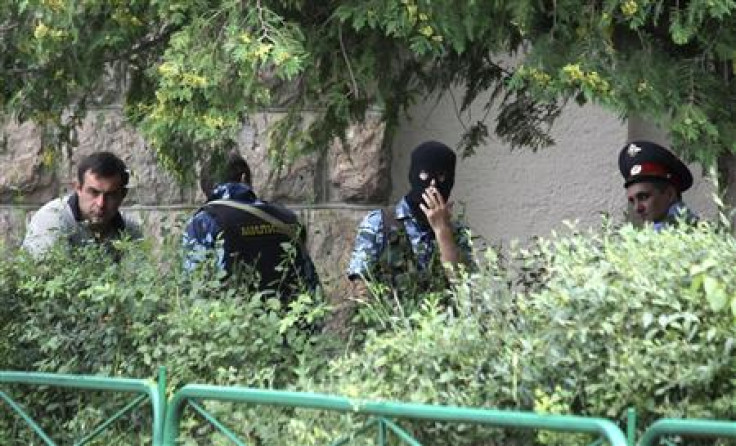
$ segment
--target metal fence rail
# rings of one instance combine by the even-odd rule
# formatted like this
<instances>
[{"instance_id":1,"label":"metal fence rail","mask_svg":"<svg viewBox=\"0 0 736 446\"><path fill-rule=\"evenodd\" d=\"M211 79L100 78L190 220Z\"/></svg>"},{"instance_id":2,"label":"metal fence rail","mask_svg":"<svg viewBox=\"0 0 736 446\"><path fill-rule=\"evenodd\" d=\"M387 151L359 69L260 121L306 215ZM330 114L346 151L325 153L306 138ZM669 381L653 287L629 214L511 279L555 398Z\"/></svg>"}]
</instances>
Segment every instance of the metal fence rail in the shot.
<instances>
[{"instance_id":1,"label":"metal fence rail","mask_svg":"<svg viewBox=\"0 0 736 446\"><path fill-rule=\"evenodd\" d=\"M84 445L96 438L118 419L150 400L153 422L152 431L153 445L162 445L163 417L165 410L165 372L160 370L158 383L151 380L120 378L112 378L92 376L28 372L22 372L0 371L0 383L72 388L120 393L131 393L140 395L135 399L95 428L83 438L75 442L75 445ZM43 441L48 446L57 445L34 419L14 400L5 392L0 389L0 398L8 404Z\"/></svg>"},{"instance_id":2,"label":"metal fence rail","mask_svg":"<svg viewBox=\"0 0 736 446\"><path fill-rule=\"evenodd\" d=\"M643 434L638 444L640 446L652 446L659 438L670 435L676 435L698 437L711 437L736 438L736 421L707 420L691 419L660 419L650 426Z\"/></svg>"},{"instance_id":3,"label":"metal fence rail","mask_svg":"<svg viewBox=\"0 0 736 446\"><path fill-rule=\"evenodd\" d=\"M179 426L184 409L189 404L206 419L237 445L246 445L202 408L196 401L201 400L212 400L331 411L365 415L371 418L361 431L373 426L378 429L378 445L385 445L386 431L390 430L406 444L421 445L391 419L406 419L469 423L497 427L507 427L577 433L585 433L600 436L612 446L627 446L626 438L620 429L607 419L560 415L541 415L528 412L469 408L390 402L381 402L358 400L322 394L189 384L176 392L167 406L164 430L164 446L174 445L179 435ZM345 439L339 439L332 445L345 444Z\"/></svg>"},{"instance_id":4,"label":"metal fence rail","mask_svg":"<svg viewBox=\"0 0 736 446\"><path fill-rule=\"evenodd\" d=\"M0 384L60 387L99 391L137 394L134 399L75 443L83 446L96 438L117 420L150 400L152 419L152 442L154 446L173 446L179 440L181 419L186 408L190 407L236 445L245 445L237 436L205 409L199 401L206 400L340 412L367 416L365 424L350 434L334 440L330 446L347 445L354 436L376 431L376 445L387 445L389 432L404 445L422 446L411 434L400 426L399 420L420 420L477 424L491 427L527 429L589 434L598 437L596 444L606 443L612 446L630 446L634 445L635 414L632 408L628 412L628 442L623 433L614 423L607 419L565 415L544 415L527 412L392 402L369 401L324 394L203 385L185 385L166 404L166 370L162 367L157 381L134 379L46 373L0 371ZM736 421L687 419L661 419L650 426L636 444L640 446L652 446L663 437L674 436L736 438ZM30 415L1 388L0 397L48 446L57 445Z\"/></svg>"}]
</instances>

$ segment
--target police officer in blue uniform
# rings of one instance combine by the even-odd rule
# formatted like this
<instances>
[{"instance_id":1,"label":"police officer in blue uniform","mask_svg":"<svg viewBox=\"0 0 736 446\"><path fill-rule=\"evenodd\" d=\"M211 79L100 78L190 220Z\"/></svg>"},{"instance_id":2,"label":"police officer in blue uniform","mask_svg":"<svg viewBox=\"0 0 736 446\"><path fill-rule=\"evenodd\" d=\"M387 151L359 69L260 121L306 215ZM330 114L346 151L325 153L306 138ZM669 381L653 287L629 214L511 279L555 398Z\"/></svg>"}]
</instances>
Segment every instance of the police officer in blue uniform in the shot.
<instances>
[{"instance_id":1,"label":"police officer in blue uniform","mask_svg":"<svg viewBox=\"0 0 736 446\"><path fill-rule=\"evenodd\" d=\"M224 169L210 164L211 172L203 171L201 182L202 189L208 197L207 203L199 209L187 224L183 238L183 245L185 249L185 268L191 270L211 255L215 255L218 266L227 271L228 275L250 273L250 283L256 278L254 290L277 292L285 304L296 293L304 289L315 291L319 285L319 279L313 263L304 246L305 233L295 214L283 206L259 200L251 187L251 173L246 161L236 152L231 152L224 162Z\"/></svg>"},{"instance_id":2,"label":"police officer in blue uniform","mask_svg":"<svg viewBox=\"0 0 736 446\"><path fill-rule=\"evenodd\" d=\"M619 168L624 180L628 201L636 215L645 223L651 223L656 231L680 222L693 223L697 221L697 216L682 202L682 193L689 189L693 183L693 177L687 166L671 152L658 144L648 141L634 141L625 145L619 153Z\"/></svg>"}]
</instances>

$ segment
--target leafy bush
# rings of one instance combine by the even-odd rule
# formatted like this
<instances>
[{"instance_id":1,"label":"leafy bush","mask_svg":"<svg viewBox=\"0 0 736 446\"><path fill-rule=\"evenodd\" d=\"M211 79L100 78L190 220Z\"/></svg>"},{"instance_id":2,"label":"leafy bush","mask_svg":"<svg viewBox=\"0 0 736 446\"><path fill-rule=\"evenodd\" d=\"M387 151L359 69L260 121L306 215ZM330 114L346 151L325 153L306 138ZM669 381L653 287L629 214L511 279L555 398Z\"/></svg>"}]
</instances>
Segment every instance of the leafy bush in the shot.
<instances>
[{"instance_id":1,"label":"leafy bush","mask_svg":"<svg viewBox=\"0 0 736 446\"><path fill-rule=\"evenodd\" d=\"M534 359L544 365L548 379L554 380L565 395L562 399L571 410L611 417L620 416L627 406L633 406L647 416L723 418L731 419L736 414L735 383L733 372L736 361L733 348L736 335L736 274L732 266L736 260L736 240L703 224L700 228L686 231L666 231L660 234L626 227L617 232L573 237L559 241L551 246L554 257L550 259L551 273L544 290L534 295L522 309L522 314L540 335L538 339L544 343Z\"/></svg>"},{"instance_id":2,"label":"leafy bush","mask_svg":"<svg viewBox=\"0 0 736 446\"><path fill-rule=\"evenodd\" d=\"M334 345L328 336L304 329L325 314L321 301L305 293L287 310L278 301L224 286L216 271L205 268L190 276L182 273L174 250L152 255L151 250L128 246L120 264L107 264L96 250L78 252L72 262L66 253L57 253L40 263L15 253L0 263L0 368L152 378L159 364L167 365L172 385L195 382L324 392L362 398L598 416L622 420L628 407L637 408L642 428L662 416L736 419L736 384L733 346L736 335L736 242L731 235L703 223L699 227L657 233L626 226L536 240L532 245L502 253L488 249L477 271L458 280L448 295L406 296L421 305L413 311L392 302L373 301L355 345ZM212 403L206 405L255 444L322 444L361 425L361 416ZM426 422L401 423L427 444L477 445L512 444L588 444L590 437L544 433L503 431L475 426ZM95 423L104 409L75 410L78 398L53 399L58 394L44 389L35 393L34 410L72 432ZM0 435L27 444L30 437L11 418L0 418ZM186 419L190 445L202 438L217 439L207 428ZM141 442L119 433L109 444L129 444ZM146 419L131 419L143 427ZM93 394L92 402L107 401Z\"/></svg>"},{"instance_id":3,"label":"leafy bush","mask_svg":"<svg viewBox=\"0 0 736 446\"><path fill-rule=\"evenodd\" d=\"M332 393L373 398L606 417L623 421L627 407L634 407L644 428L660 417L696 417L730 419L736 418L736 381L733 374L736 364L733 347L736 330L736 242L732 236L703 223L695 229L657 233L627 226L537 240L533 246L511 251L503 260L490 250L479 272L459 283L453 291L457 313L428 306L396 324L390 333L368 334L362 349L331 361L325 376L304 382L300 385ZM410 425L419 437L436 444L507 444L509 440L500 431L415 423ZM543 433L512 433L523 444L589 444L590 437ZM314 420L313 432L326 432L335 421ZM318 444L305 442L303 430L294 434L300 444Z\"/></svg>"},{"instance_id":4,"label":"leafy bush","mask_svg":"<svg viewBox=\"0 0 736 446\"><path fill-rule=\"evenodd\" d=\"M171 387L191 382L260 387L285 387L295 380L295 374L302 357L319 357L320 336L306 329L318 324L325 310L318 295L300 294L289 308L282 308L278 299L241 291L244 287L232 286L211 263L191 274L183 273L177 251L168 248L155 254L148 246L132 243L120 243L121 261L114 264L103 251L93 247L77 250L72 254L60 248L37 262L21 252L13 253L9 261L0 261L0 318L0 348L5 354L0 359L0 369L146 378L156 377L159 365L166 365ZM42 419L55 439L65 439L67 435L77 438L79 430L86 430L103 420L102 413L123 405L109 394L90 394L46 389L33 393L19 387L13 394ZM0 419L0 438L19 438L19 444L28 444L30 432L11 418ZM77 405L82 401L96 407L77 413ZM147 430L150 420L135 421ZM128 438L112 444L131 444ZM162 258L166 258L168 266L162 266Z\"/></svg>"}]
</instances>

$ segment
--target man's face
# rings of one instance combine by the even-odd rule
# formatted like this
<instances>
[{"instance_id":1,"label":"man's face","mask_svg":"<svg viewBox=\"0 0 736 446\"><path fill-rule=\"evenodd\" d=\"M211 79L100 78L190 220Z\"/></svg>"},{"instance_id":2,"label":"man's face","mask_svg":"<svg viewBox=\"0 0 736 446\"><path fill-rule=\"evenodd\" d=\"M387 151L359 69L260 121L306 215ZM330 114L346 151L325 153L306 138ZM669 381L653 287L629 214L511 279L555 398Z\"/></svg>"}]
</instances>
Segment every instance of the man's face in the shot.
<instances>
[{"instance_id":1,"label":"man's face","mask_svg":"<svg viewBox=\"0 0 736 446\"><path fill-rule=\"evenodd\" d=\"M102 177L88 170L84 175L82 184L76 183L75 187L78 197L79 207L83 218L91 223L95 225L105 225L110 222L117 213L127 191L123 185L121 175L115 175L111 177Z\"/></svg>"},{"instance_id":2,"label":"man's face","mask_svg":"<svg viewBox=\"0 0 736 446\"><path fill-rule=\"evenodd\" d=\"M639 182L630 185L627 189L627 193L628 201L636 215L645 222L659 222L665 219L670 206L676 202L677 196L674 186L668 185L662 187L650 182Z\"/></svg>"}]
</instances>

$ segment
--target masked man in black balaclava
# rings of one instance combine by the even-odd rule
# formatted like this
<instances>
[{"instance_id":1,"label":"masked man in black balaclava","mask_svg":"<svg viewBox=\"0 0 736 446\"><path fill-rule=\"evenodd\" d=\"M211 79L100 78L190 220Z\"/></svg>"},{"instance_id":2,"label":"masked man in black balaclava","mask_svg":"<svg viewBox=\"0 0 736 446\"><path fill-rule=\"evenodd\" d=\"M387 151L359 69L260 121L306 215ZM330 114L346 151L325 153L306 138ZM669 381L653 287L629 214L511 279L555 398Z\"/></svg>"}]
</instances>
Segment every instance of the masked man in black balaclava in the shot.
<instances>
[{"instance_id":1,"label":"masked man in black balaclava","mask_svg":"<svg viewBox=\"0 0 736 446\"><path fill-rule=\"evenodd\" d=\"M448 262L454 265L459 261L459 254L457 244L454 239L451 218L452 203L448 201L454 182L456 159L456 154L444 144L434 141L429 141L420 145L412 152L409 179L411 189L405 197L406 202L411 210L411 216L416 222L422 232L432 232L439 246L440 256L443 263ZM400 213L397 207L396 211L397 221Z\"/></svg>"},{"instance_id":2,"label":"masked man in black balaclava","mask_svg":"<svg viewBox=\"0 0 736 446\"><path fill-rule=\"evenodd\" d=\"M432 140L421 144L412 151L409 175L410 191L391 209L377 209L369 213L359 225L347 275L354 285L353 296L365 293L365 282L377 282L398 292L399 296L420 295L429 291L445 290L448 278L453 275L458 264L472 265L469 233L466 227L452 220L452 202L448 202L454 182L456 159L455 153L444 144Z\"/></svg>"}]
</instances>

